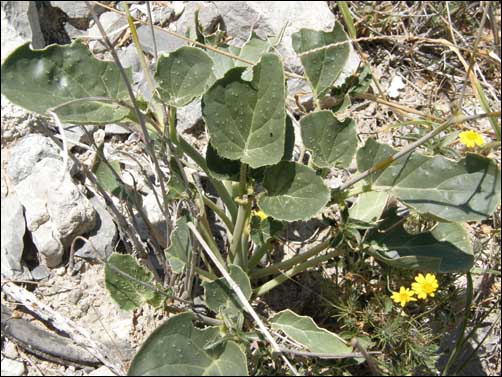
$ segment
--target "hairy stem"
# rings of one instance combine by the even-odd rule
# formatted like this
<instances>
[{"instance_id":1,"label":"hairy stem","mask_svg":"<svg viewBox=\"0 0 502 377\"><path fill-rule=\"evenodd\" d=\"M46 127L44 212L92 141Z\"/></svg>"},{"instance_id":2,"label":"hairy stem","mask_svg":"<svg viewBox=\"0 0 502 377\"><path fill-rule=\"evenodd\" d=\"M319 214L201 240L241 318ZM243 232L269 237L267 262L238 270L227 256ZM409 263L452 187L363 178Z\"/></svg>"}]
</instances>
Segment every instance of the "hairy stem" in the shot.
<instances>
[{"instance_id":1,"label":"hairy stem","mask_svg":"<svg viewBox=\"0 0 502 377\"><path fill-rule=\"evenodd\" d=\"M342 255L342 251L334 250L326 255L319 256L298 265L285 272L271 280L259 287L253 290L253 293L257 296L261 296L265 294L271 290L275 288L287 280L300 273L304 271L308 268L317 266L323 262L337 256Z\"/></svg>"},{"instance_id":2,"label":"hairy stem","mask_svg":"<svg viewBox=\"0 0 502 377\"><path fill-rule=\"evenodd\" d=\"M282 272L280 270L284 270L301 263L305 261L311 257L316 255L328 248L329 248L332 243L331 238L315 246L309 250L303 253L284 261L270 266L262 269L256 270L251 273L251 278L256 279L273 274Z\"/></svg>"}]
</instances>

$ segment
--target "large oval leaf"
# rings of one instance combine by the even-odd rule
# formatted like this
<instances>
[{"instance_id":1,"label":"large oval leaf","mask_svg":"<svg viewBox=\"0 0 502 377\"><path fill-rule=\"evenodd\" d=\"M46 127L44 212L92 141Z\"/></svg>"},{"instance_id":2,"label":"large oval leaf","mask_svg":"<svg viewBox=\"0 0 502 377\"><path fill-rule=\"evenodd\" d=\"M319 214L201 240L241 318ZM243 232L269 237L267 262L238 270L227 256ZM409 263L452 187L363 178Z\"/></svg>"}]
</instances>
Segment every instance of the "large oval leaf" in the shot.
<instances>
[{"instance_id":1,"label":"large oval leaf","mask_svg":"<svg viewBox=\"0 0 502 377\"><path fill-rule=\"evenodd\" d=\"M177 107L181 107L187 105L194 99L202 95L205 91L210 83L213 61L207 54L198 48L190 47L182 47L167 55L161 55L156 66L156 71L154 75L159 93L163 101L170 105Z\"/></svg>"},{"instance_id":2,"label":"large oval leaf","mask_svg":"<svg viewBox=\"0 0 502 377\"><path fill-rule=\"evenodd\" d=\"M239 160L230 160L220 156L218 154L213 146L209 140L206 152L206 161L209 172L213 178L221 180L228 180L239 181L240 165Z\"/></svg>"},{"instance_id":3,"label":"large oval leaf","mask_svg":"<svg viewBox=\"0 0 502 377\"><path fill-rule=\"evenodd\" d=\"M142 267L136 261L131 255L126 255L113 253L108 260L105 266L105 285L111 296L121 309L126 310L131 310L137 308L146 302L156 306L160 303L161 297L155 290L141 283L152 284L153 278L153 274Z\"/></svg>"},{"instance_id":4,"label":"large oval leaf","mask_svg":"<svg viewBox=\"0 0 502 377\"><path fill-rule=\"evenodd\" d=\"M315 97L319 98L325 95L331 88L344 69L344 65L349 61L350 49L349 43L345 43L329 47L330 45L348 40L341 24L336 22L332 31L327 32L301 28L300 31L292 34L292 41L294 50L299 56L305 72L306 77L309 82Z\"/></svg>"},{"instance_id":5,"label":"large oval leaf","mask_svg":"<svg viewBox=\"0 0 502 377\"><path fill-rule=\"evenodd\" d=\"M4 62L1 69L1 92L14 103L31 111L43 114L52 108L73 100L92 97L106 97L112 100L125 100L129 99L126 87L118 69L114 63L101 61L94 58L86 47L78 40L69 45L51 45L41 50L31 50L28 43L17 48ZM120 121L129 114L129 109L116 103L93 100L75 103L64 106L55 111L63 122L80 124L85 123L103 124ZM131 76L129 68L126 75Z\"/></svg>"},{"instance_id":6,"label":"large oval leaf","mask_svg":"<svg viewBox=\"0 0 502 377\"><path fill-rule=\"evenodd\" d=\"M329 190L324 183L321 177L317 176L315 171L306 166L293 162L283 161L278 164L266 169L263 184L267 192L260 195L258 199L258 206L264 213L276 219L289 221L302 220L310 218L317 214L327 203L330 197Z\"/></svg>"},{"instance_id":7,"label":"large oval leaf","mask_svg":"<svg viewBox=\"0 0 502 377\"><path fill-rule=\"evenodd\" d=\"M368 179L373 189L389 191L407 205L413 208L422 214L429 214L441 219L460 222L480 220L490 216L495 210L500 201L501 179L500 170L493 160L474 154L469 154L463 159L457 162L449 160L442 156L426 157L415 152L396 161L386 168L371 175ZM363 171L384 160L397 151L370 138L364 147L357 152L358 169Z\"/></svg>"},{"instance_id":8,"label":"large oval leaf","mask_svg":"<svg viewBox=\"0 0 502 377\"><path fill-rule=\"evenodd\" d=\"M339 121L331 111L319 111L310 114L301 119L301 130L303 142L306 148L312 151L314 163L320 167L333 167L348 168L356 152L357 144L357 138L355 122L352 119L348 118L343 121Z\"/></svg>"},{"instance_id":9,"label":"large oval leaf","mask_svg":"<svg viewBox=\"0 0 502 377\"><path fill-rule=\"evenodd\" d=\"M216 82L203 97L203 113L211 138L211 142L219 155L231 160L240 160L254 168L276 164L283 157L285 138L285 91L283 67L279 57L272 54L265 54L259 63L253 67L253 78L251 82L245 80L241 77L245 68L233 68L221 79Z\"/></svg>"},{"instance_id":10,"label":"large oval leaf","mask_svg":"<svg viewBox=\"0 0 502 377\"><path fill-rule=\"evenodd\" d=\"M183 214L176 220L176 226L171 235L169 248L165 250L165 255L168 262L174 273L182 273L186 265L191 259L192 244L191 242L189 229L187 225L189 218L187 214Z\"/></svg>"},{"instance_id":11,"label":"large oval leaf","mask_svg":"<svg viewBox=\"0 0 502 377\"><path fill-rule=\"evenodd\" d=\"M440 223L430 232L415 234L409 234L402 225L396 227L385 233L375 232L370 239L371 248L379 259L390 265L400 268L412 269L425 272L464 272L469 270L473 263L473 253L468 234L462 225L457 223ZM396 221L400 221L396 216Z\"/></svg>"},{"instance_id":12,"label":"large oval leaf","mask_svg":"<svg viewBox=\"0 0 502 377\"><path fill-rule=\"evenodd\" d=\"M228 284L228 283L223 277L216 280L208 282L203 282L203 285L205 293L205 301L208 307L216 313L218 314L222 313L228 318L233 320L237 323L239 322L238 317L242 315L243 310L242 305L234 291ZM244 272L240 266L234 265L229 265L229 273L231 277L237 284L244 294L247 300L251 299L252 291L251 284L248 275Z\"/></svg>"},{"instance_id":13,"label":"large oval leaf","mask_svg":"<svg viewBox=\"0 0 502 377\"><path fill-rule=\"evenodd\" d=\"M156 376L160 375L169 376L230 376L234 375L243 376L248 374L246 355L237 344L232 341L221 342L219 329L215 327L210 327L203 330L194 327L192 321L195 317L193 313L185 312L172 317L154 331L143 344L131 363L128 374L132 376Z\"/></svg>"},{"instance_id":14,"label":"large oval leaf","mask_svg":"<svg viewBox=\"0 0 502 377\"><path fill-rule=\"evenodd\" d=\"M225 51L254 63L257 63L263 55L272 49L272 43L267 39L261 39L253 32L241 48L234 46L218 46L219 50ZM207 53L214 61L213 72L216 80L223 77L228 70L235 67L249 67L248 64L238 60L233 59L224 55L208 50Z\"/></svg>"},{"instance_id":15,"label":"large oval leaf","mask_svg":"<svg viewBox=\"0 0 502 377\"><path fill-rule=\"evenodd\" d=\"M354 204L349 208L349 218L353 225L357 227L363 227L365 228L372 225L377 221L378 221L384 210L388 201L389 194L386 192L379 192L371 191L360 194Z\"/></svg>"},{"instance_id":16,"label":"large oval leaf","mask_svg":"<svg viewBox=\"0 0 502 377\"><path fill-rule=\"evenodd\" d=\"M270 321L272 328L276 330L280 330L295 341L303 345L311 352L322 354L336 354L340 355L353 353L352 348L347 345L344 340L334 333L317 326L313 319L307 316L300 316L288 309L277 313Z\"/></svg>"}]
</instances>

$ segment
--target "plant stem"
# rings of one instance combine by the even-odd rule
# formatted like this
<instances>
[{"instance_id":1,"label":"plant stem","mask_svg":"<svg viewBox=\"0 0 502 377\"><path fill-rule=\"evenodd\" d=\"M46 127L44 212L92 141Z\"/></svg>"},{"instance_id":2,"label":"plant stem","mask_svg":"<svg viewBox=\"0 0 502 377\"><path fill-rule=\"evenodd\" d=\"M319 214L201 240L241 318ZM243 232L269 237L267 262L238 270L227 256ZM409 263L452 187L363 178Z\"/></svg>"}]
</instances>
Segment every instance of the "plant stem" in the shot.
<instances>
[{"instance_id":1,"label":"plant stem","mask_svg":"<svg viewBox=\"0 0 502 377\"><path fill-rule=\"evenodd\" d=\"M235 226L230 246L230 253L232 254L234 263L242 267L243 267L243 261L241 247L242 235L246 221L251 209L251 204L249 200L246 204L240 204L238 210L237 220Z\"/></svg>"},{"instance_id":2,"label":"plant stem","mask_svg":"<svg viewBox=\"0 0 502 377\"><path fill-rule=\"evenodd\" d=\"M225 268L215 256L195 227L192 223L188 223L187 225L194 234L201 244L203 248L216 266L233 291L234 291L243 307L252 317L265 337L272 347L274 351L279 353L290 369L296 376L298 373L288 360L282 353L279 347L263 322L248 301L246 297L238 285L231 277Z\"/></svg>"},{"instance_id":3,"label":"plant stem","mask_svg":"<svg viewBox=\"0 0 502 377\"><path fill-rule=\"evenodd\" d=\"M269 266L269 267L253 271L251 274L251 279L256 279L273 274L282 272L280 271L286 269L305 261L311 257L316 255L326 249L331 245L332 241L333 240L329 239L315 246L309 250L304 253L300 254L285 261Z\"/></svg>"},{"instance_id":4,"label":"plant stem","mask_svg":"<svg viewBox=\"0 0 502 377\"><path fill-rule=\"evenodd\" d=\"M173 106L169 106L169 137L172 142L177 145L178 143L178 137L176 129L176 113L177 109Z\"/></svg>"},{"instance_id":5,"label":"plant stem","mask_svg":"<svg viewBox=\"0 0 502 377\"><path fill-rule=\"evenodd\" d=\"M209 180L218 194L225 204L228 210L233 221L236 221L237 215L237 207L231 196L221 181L217 181L211 177L207 165L206 160L200 155L198 151L194 149L191 145L186 142L183 137L178 137L178 145L184 153L194 161L206 174Z\"/></svg>"},{"instance_id":6,"label":"plant stem","mask_svg":"<svg viewBox=\"0 0 502 377\"><path fill-rule=\"evenodd\" d=\"M342 252L338 250L334 250L326 255L319 256L310 260L300 264L285 272L271 280L259 287L253 290L253 293L257 296L261 296L280 285L285 281L291 278L297 274L302 272L308 268L316 266L325 261L337 256L341 255Z\"/></svg>"},{"instance_id":7,"label":"plant stem","mask_svg":"<svg viewBox=\"0 0 502 377\"><path fill-rule=\"evenodd\" d=\"M244 269L247 263L247 244L246 240L249 232L246 233L245 229L251 210L251 201L246 199L245 195L247 194L247 164L241 163L240 168L239 193L240 197L237 218L230 246L230 251L234 258L234 263L240 266ZM243 247L245 243L246 247Z\"/></svg>"},{"instance_id":8,"label":"plant stem","mask_svg":"<svg viewBox=\"0 0 502 377\"><path fill-rule=\"evenodd\" d=\"M247 270L249 271L253 269L259 263L263 256L267 253L270 248L271 244L270 240L269 240L263 244L252 256L247 265Z\"/></svg>"},{"instance_id":9,"label":"plant stem","mask_svg":"<svg viewBox=\"0 0 502 377\"><path fill-rule=\"evenodd\" d=\"M208 207L222 220L226 227L229 232L233 232L234 228L234 226L230 219L227 217L223 210L218 207L217 204L207 197L203 195L202 197L205 205Z\"/></svg>"},{"instance_id":10,"label":"plant stem","mask_svg":"<svg viewBox=\"0 0 502 377\"><path fill-rule=\"evenodd\" d=\"M201 233L208 244L212 251L222 264L223 262L224 264L224 260L220 253L211 233L209 229L209 226L207 222L207 219L204 217L198 224L198 228Z\"/></svg>"}]
</instances>

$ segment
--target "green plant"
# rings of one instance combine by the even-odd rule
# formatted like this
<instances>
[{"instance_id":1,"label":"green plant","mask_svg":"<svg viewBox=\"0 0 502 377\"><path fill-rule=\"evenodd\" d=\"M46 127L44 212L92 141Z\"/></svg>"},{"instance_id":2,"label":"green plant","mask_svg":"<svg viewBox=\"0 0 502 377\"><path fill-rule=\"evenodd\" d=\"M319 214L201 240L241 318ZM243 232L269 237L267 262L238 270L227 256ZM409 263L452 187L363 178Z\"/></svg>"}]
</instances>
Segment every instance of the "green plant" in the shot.
<instances>
[{"instance_id":1,"label":"green plant","mask_svg":"<svg viewBox=\"0 0 502 377\"><path fill-rule=\"evenodd\" d=\"M300 59L313 95L314 110L299 119L304 149L310 152L308 164L294 157L293 119L286 109L286 76L280 56L271 52L276 40L261 40L253 34L241 49L221 44L222 39L197 33L198 47L217 44L217 48L184 47L158 58L153 78L145 71L152 97L149 101L135 96L130 87L130 72L116 63L97 61L81 42L31 51L27 43L14 51L1 66L2 93L13 102L29 110L53 116L56 121L94 125L125 121L138 124L143 132L146 150L157 166L164 157L171 171L169 180L155 167L163 192L159 204L168 218L174 202L189 201L188 209L179 213L167 241L155 234L155 243L165 246L157 256L167 271L186 275L186 297L190 297L194 275L203 280L205 306L216 315L216 320L185 311L170 318L147 339L133 360L129 373L141 375L160 374L247 374L250 343L265 339L272 347L271 357L280 353L287 368L295 370L278 345L248 302L265 294L300 273L340 257L357 258L368 253L385 266L424 272L468 272L473 263L473 252L462 222L481 220L491 215L500 201L500 171L493 160L473 153L455 161L444 157L436 147L432 156L421 154L416 150L450 127L472 118L454 115L400 151L369 138L360 148L354 119L339 119L336 113L350 106L351 97L367 90L370 76L368 68L347 67L351 45L340 23L329 32L303 29L293 34L293 46ZM154 281L154 276L129 256L113 255L106 263L106 285L113 299L126 310L146 303L162 306L162 296L176 296ZM317 326L313 320L285 310L268 319L273 331L281 331L292 344L317 356L361 359L362 354L354 354L347 339ZM273 263L264 257L270 255L283 226L290 222L308 220L328 210L340 211L341 222L329 215L324 218L330 224L323 240L290 259ZM210 138L205 157L199 154L176 130L176 111L197 98L201 98L202 113ZM95 171L98 188L116 195L140 211L139 200L121 180L119 165L102 157ZM437 222L432 229L411 235L405 228L395 205L389 205L391 196L412 212ZM346 169L356 157L358 172L339 187L331 190L325 183L326 168ZM220 208L194 179L186 179L192 161L205 174L225 205ZM394 334L400 330L397 319L379 330L378 344L384 348L401 347ZM211 209L226 228L227 239L223 249L216 244L205 208ZM358 322L349 318L353 308L346 306L346 328L355 334ZM331 95L338 105L331 109L322 109L322 99ZM200 329L193 322L201 319L213 325ZM401 349L412 358L421 351ZM344 68L357 73L343 79ZM196 256L196 244L202 245L201 259ZM268 217L252 215L256 208ZM246 311L259 326L256 331Z\"/></svg>"}]
</instances>

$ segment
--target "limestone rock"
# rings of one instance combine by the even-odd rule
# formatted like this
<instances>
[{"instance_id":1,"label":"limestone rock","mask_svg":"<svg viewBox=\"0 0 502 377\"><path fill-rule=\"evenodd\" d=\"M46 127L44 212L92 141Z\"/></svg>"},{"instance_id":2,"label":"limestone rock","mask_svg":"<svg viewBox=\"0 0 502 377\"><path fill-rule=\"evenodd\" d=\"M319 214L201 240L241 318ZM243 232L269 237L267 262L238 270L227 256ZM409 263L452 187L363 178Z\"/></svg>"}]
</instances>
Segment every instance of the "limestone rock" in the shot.
<instances>
[{"instance_id":1,"label":"limestone rock","mask_svg":"<svg viewBox=\"0 0 502 377\"><path fill-rule=\"evenodd\" d=\"M187 44L181 38L177 38L159 30L155 29L154 31L158 54L171 52ZM152 35L150 27L143 25L137 28L137 32L140 43L144 52L148 53L153 56L154 54L154 44Z\"/></svg>"},{"instance_id":2,"label":"limestone rock","mask_svg":"<svg viewBox=\"0 0 502 377\"><path fill-rule=\"evenodd\" d=\"M112 254L118 236L118 232L112 217L104 205L99 198L94 197L89 200L97 212L97 220L95 229L93 229L87 238L93 244L94 250L88 243L85 243L75 251L75 255L79 257L96 259L94 258L98 257L105 260ZM94 249L97 251L98 255L95 254Z\"/></svg>"},{"instance_id":3,"label":"limestone rock","mask_svg":"<svg viewBox=\"0 0 502 377\"><path fill-rule=\"evenodd\" d=\"M22 258L24 247L23 239L26 228L23 207L14 194L1 199L1 272L2 276L9 279L14 278L25 278L29 277L29 272L22 262Z\"/></svg>"}]
</instances>

